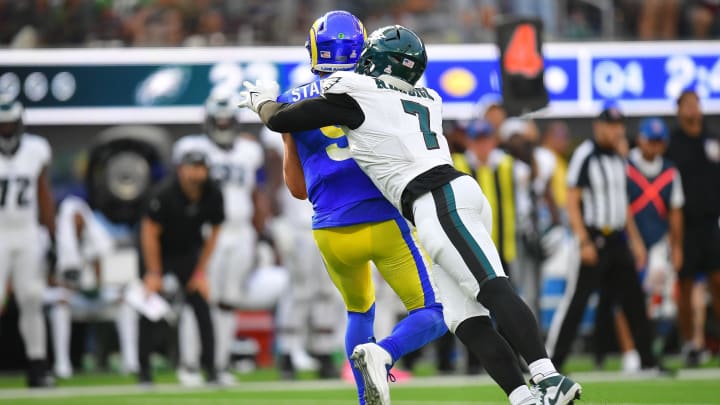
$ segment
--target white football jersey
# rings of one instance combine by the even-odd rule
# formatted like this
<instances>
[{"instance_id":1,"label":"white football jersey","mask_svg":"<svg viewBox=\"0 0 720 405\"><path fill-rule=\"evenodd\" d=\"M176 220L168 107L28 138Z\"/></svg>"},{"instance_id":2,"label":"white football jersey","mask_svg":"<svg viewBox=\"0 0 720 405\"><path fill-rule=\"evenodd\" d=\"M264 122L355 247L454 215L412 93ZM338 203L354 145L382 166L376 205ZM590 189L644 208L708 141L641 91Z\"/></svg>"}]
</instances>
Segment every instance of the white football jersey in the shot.
<instances>
[{"instance_id":1,"label":"white football jersey","mask_svg":"<svg viewBox=\"0 0 720 405\"><path fill-rule=\"evenodd\" d=\"M345 71L340 71L333 74L323 81L323 93L328 94L348 94L360 105L366 119L359 128L346 130L352 157L389 201L401 210L401 196L408 183L423 172L440 165L453 165L447 142L442 130L442 100L436 91L426 88L416 88L409 92L400 91L380 79Z\"/></svg>"},{"instance_id":2,"label":"white football jersey","mask_svg":"<svg viewBox=\"0 0 720 405\"><path fill-rule=\"evenodd\" d=\"M11 156L0 153L0 230L32 229L38 226L38 198L37 194L38 180L42 170L50 164L51 158L51 149L46 139L35 135L23 134L21 138L18 150Z\"/></svg>"},{"instance_id":3,"label":"white football jersey","mask_svg":"<svg viewBox=\"0 0 720 405\"><path fill-rule=\"evenodd\" d=\"M264 153L259 143L253 140L241 137L236 138L232 148L226 150L221 148L205 135L190 135L182 138L175 143L173 151L174 162L178 162L181 156L189 150L201 150L208 156L212 178L222 185L226 223L237 223L244 226L251 220L254 210L252 198L252 193L256 186L256 179L257 173L262 167L264 163Z\"/></svg>"},{"instance_id":4,"label":"white football jersey","mask_svg":"<svg viewBox=\"0 0 720 405\"><path fill-rule=\"evenodd\" d=\"M92 271L91 262L111 253L114 247L114 241L109 233L96 218L89 206L84 200L74 196L68 196L59 204L56 221L57 267L60 272L69 269L85 270L87 273ZM77 214L81 215L85 224L81 237L78 237L75 225L75 218Z\"/></svg>"}]
</instances>

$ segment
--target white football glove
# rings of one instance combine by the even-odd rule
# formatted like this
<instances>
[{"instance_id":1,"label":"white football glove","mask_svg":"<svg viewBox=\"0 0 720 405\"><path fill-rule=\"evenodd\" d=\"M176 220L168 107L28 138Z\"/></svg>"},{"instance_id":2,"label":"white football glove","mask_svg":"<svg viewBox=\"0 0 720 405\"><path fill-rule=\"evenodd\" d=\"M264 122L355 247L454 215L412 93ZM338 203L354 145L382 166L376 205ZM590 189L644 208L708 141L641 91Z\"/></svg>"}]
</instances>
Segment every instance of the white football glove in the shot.
<instances>
[{"instance_id":1,"label":"white football glove","mask_svg":"<svg viewBox=\"0 0 720 405\"><path fill-rule=\"evenodd\" d=\"M276 101L279 94L279 84L275 81L267 81L257 80L254 85L248 81L244 82L245 91L239 92L242 99L238 105L238 107L244 107L252 109L253 111L257 113L260 106L267 101Z\"/></svg>"}]
</instances>

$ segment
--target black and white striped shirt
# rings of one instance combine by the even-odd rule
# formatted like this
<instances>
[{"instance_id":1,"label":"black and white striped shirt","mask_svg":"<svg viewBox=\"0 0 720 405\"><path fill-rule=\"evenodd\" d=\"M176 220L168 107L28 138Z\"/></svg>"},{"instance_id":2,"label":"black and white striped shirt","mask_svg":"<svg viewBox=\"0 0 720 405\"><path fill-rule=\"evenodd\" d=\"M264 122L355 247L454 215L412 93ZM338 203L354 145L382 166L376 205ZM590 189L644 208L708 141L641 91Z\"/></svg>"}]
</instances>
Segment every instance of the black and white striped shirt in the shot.
<instances>
[{"instance_id":1,"label":"black and white striped shirt","mask_svg":"<svg viewBox=\"0 0 720 405\"><path fill-rule=\"evenodd\" d=\"M567 179L569 188L581 188L581 197L583 221L587 227L610 231L619 231L625 228L628 202L626 180L626 161L612 149L601 148L593 139L584 141L575 151L569 164Z\"/></svg>"}]
</instances>

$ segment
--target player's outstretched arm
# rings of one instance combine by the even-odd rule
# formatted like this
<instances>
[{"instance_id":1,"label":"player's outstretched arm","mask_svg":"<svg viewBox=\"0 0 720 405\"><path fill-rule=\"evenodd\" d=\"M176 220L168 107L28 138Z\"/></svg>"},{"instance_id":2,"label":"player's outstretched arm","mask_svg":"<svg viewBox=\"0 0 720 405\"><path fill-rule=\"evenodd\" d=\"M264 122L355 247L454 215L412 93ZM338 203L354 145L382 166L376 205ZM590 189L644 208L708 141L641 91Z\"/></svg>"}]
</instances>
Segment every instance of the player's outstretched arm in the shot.
<instances>
[{"instance_id":1,"label":"player's outstretched arm","mask_svg":"<svg viewBox=\"0 0 720 405\"><path fill-rule=\"evenodd\" d=\"M259 115L261 120L273 131L285 133L311 130L331 125L341 125L353 129L359 127L365 119L363 111L357 102L347 94L325 94L321 97L307 99L291 104L276 102L279 90L277 82L265 82L258 80L255 84L243 82L247 90L241 93L242 99L238 106L252 109Z\"/></svg>"},{"instance_id":2,"label":"player's outstretched arm","mask_svg":"<svg viewBox=\"0 0 720 405\"><path fill-rule=\"evenodd\" d=\"M272 130L279 132L290 132L305 131L332 125L339 125L354 129L360 126L365 118L363 111L353 98L345 94L328 94L321 97L303 100L294 104L279 103L271 101L263 103L259 108L258 113L262 121Z\"/></svg>"}]
</instances>

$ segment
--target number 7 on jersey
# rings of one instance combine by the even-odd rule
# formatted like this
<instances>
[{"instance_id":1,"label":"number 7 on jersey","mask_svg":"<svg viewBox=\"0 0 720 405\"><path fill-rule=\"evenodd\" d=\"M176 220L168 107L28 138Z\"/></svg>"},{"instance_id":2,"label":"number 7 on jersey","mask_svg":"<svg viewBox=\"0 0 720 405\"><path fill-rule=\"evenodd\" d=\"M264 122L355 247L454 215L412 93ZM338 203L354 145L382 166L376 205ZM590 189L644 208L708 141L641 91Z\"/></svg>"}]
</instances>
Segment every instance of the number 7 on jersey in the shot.
<instances>
[{"instance_id":1,"label":"number 7 on jersey","mask_svg":"<svg viewBox=\"0 0 720 405\"><path fill-rule=\"evenodd\" d=\"M437 140L437 136L435 132L431 131L430 126L429 112L428 108L419 103L403 99L401 100L405 113L416 116L418 118L420 129L423 134L425 145L428 150L439 149L439 145Z\"/></svg>"}]
</instances>

